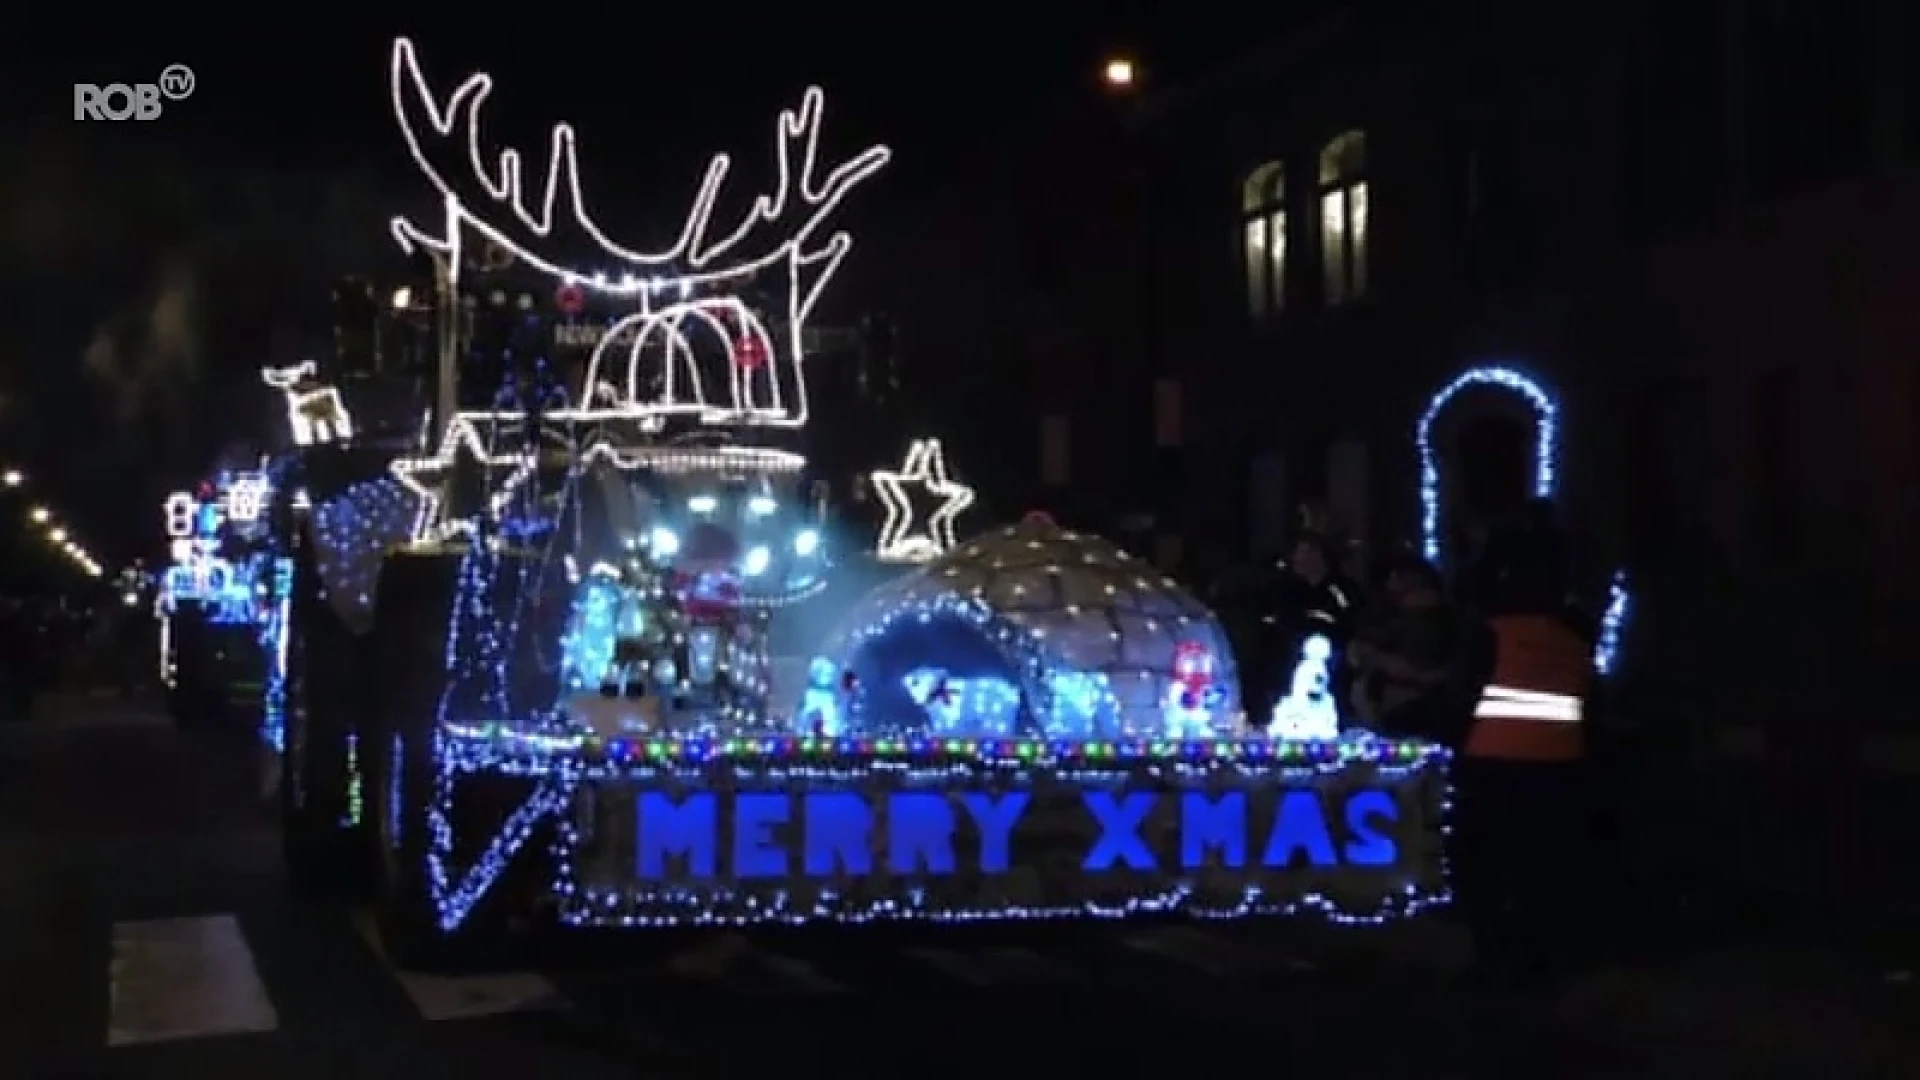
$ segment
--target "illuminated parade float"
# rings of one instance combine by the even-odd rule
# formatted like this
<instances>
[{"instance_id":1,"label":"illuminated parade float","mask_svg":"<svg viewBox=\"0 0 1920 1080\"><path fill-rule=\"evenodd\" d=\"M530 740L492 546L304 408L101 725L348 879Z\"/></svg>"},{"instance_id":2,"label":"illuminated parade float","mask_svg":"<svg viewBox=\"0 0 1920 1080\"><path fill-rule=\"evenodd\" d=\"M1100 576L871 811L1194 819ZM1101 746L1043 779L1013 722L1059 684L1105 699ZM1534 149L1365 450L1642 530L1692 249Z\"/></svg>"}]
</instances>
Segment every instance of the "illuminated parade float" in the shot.
<instances>
[{"instance_id":1,"label":"illuminated parade float","mask_svg":"<svg viewBox=\"0 0 1920 1080\"><path fill-rule=\"evenodd\" d=\"M252 470L222 470L194 491L174 493L162 506L173 562L160 577L156 609L162 677L181 722L256 726L265 749L262 793L279 801L288 859L298 880L331 882L357 872L371 846L360 809L361 779L355 733L363 643L372 626L374 586L383 555L412 538L419 502L388 469L394 458L418 442L357 431L340 390L319 380L316 364L262 370L262 384L285 402L285 445Z\"/></svg>"},{"instance_id":2,"label":"illuminated parade float","mask_svg":"<svg viewBox=\"0 0 1920 1080\"><path fill-rule=\"evenodd\" d=\"M355 430L345 410L319 390L288 387L290 419L297 394L326 408L311 425L293 424L295 447L285 457L284 476L295 495L276 507L292 572L291 617L285 646L283 726L276 785L289 870L296 881L329 887L364 882L375 841L364 808L364 773L360 745L368 688L364 685L380 564L388 552L412 540L421 510L420 500L389 468L398 456L418 450L418 438ZM262 720L270 729L276 719L269 711Z\"/></svg>"},{"instance_id":3,"label":"illuminated parade float","mask_svg":"<svg viewBox=\"0 0 1920 1080\"><path fill-rule=\"evenodd\" d=\"M171 561L160 576L156 597L159 673L174 718L185 725L218 724L262 710L264 737L277 745L284 694L285 643L290 617L291 567L270 526L270 510L276 486L264 461L256 470L222 470L193 490L170 494L162 508Z\"/></svg>"},{"instance_id":4,"label":"illuminated parade float","mask_svg":"<svg viewBox=\"0 0 1920 1080\"><path fill-rule=\"evenodd\" d=\"M819 504L807 498L805 322L852 241L826 224L843 199L889 159L877 146L827 170L818 148L823 99L816 89L778 120L775 186L729 226L715 212L731 160L714 158L675 242L659 252L623 248L596 226L581 192L573 130L561 125L541 159L488 150L478 122L492 82L477 75L442 97L424 80L410 42L393 51L394 104L414 160L442 197L437 229L396 222L402 246L431 257L450 286L467 270L462 245L489 245L564 287L614 296L630 310L600 336L564 400L519 398L489 410L443 410L434 454L396 459L389 470L414 510L408 542L380 565L353 723L328 729L355 746L354 800L377 843L380 925L391 953L424 963L516 925L635 928L1137 916L1228 917L1313 911L1356 922L1412 913L1445 897L1440 850L1444 752L1327 726L1306 739L1276 739L1244 722L1232 658L1209 611L1177 586L1110 544L1037 517L956 544L953 521L972 495L948 476L937 443L915 443L902 469L875 477L890 514L880 547L901 574L855 604L816 649L791 703L773 693L768 630L832 573ZM941 501L920 530L901 491L917 483ZM565 239L621 271L580 270L556 254ZM742 298L748 279L784 298L765 312Z\"/></svg>"}]
</instances>

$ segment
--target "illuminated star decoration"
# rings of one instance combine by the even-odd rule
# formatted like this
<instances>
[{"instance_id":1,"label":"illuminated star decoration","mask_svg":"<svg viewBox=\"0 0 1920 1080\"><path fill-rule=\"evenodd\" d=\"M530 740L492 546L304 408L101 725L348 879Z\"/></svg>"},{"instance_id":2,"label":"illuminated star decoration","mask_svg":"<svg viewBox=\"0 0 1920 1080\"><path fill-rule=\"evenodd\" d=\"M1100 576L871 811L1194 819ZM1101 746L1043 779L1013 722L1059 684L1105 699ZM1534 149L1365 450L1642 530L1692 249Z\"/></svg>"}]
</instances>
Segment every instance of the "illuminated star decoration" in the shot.
<instances>
[{"instance_id":1,"label":"illuminated star decoration","mask_svg":"<svg viewBox=\"0 0 1920 1080\"><path fill-rule=\"evenodd\" d=\"M954 520L974 502L974 489L950 479L940 443L936 438L913 441L900 470L874 470L870 478L887 511L875 553L884 562L927 562L956 546ZM942 502L929 517L924 531L916 531L913 504L906 490L910 484L922 486Z\"/></svg>"},{"instance_id":2,"label":"illuminated star decoration","mask_svg":"<svg viewBox=\"0 0 1920 1080\"><path fill-rule=\"evenodd\" d=\"M437 452L432 457L395 459L389 466L392 476L421 499L412 534L415 543L436 541L473 530L473 519L445 520L444 513L450 471L455 465L463 447L477 462L488 468L509 467L513 470L504 483L492 492L486 514L496 517L531 473L537 456L526 452L491 454L468 416L456 413Z\"/></svg>"}]
</instances>

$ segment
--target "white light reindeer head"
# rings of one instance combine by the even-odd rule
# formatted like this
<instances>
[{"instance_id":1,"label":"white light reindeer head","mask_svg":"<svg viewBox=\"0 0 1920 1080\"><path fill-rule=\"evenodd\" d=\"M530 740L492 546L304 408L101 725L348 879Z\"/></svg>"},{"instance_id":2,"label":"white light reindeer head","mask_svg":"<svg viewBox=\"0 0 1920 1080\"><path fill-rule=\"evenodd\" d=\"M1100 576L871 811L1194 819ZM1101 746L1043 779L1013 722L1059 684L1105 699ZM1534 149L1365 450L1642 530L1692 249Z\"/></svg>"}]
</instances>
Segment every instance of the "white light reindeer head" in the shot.
<instances>
[{"instance_id":1,"label":"white light reindeer head","mask_svg":"<svg viewBox=\"0 0 1920 1080\"><path fill-rule=\"evenodd\" d=\"M527 200L520 154L508 148L489 153L481 147L480 112L494 85L487 74L472 75L443 100L427 86L411 42L401 38L392 49L391 87L394 109L416 165L444 197L444 220L437 236L402 218L393 221L393 234L405 250L429 249L454 275L458 272L466 229L564 282L633 297L640 310L608 329L589 362L576 411L598 418L688 416L707 423L800 427L808 420L802 329L812 306L853 244L847 232L822 230L826 220L853 188L879 170L891 157L886 147L872 146L820 178L817 157L824 96L818 88L807 89L797 110L784 111L778 120L775 191L755 197L743 220L727 231L714 230L712 219L732 162L726 153L713 156L676 240L661 251L638 251L615 242L600 229L588 211L580 182L574 129L563 122L552 129L544 184ZM748 306L729 296L700 296L703 288L724 287L782 263L787 273L787 312L777 337ZM693 344L718 336L728 358L727 399L711 402ZM560 260L555 247L584 241L623 271L622 278L578 270ZM621 350L627 354L624 378L607 373Z\"/></svg>"},{"instance_id":2,"label":"white light reindeer head","mask_svg":"<svg viewBox=\"0 0 1920 1080\"><path fill-rule=\"evenodd\" d=\"M348 439L354 435L351 418L336 387L316 384L317 366L312 360L283 368L263 367L261 374L264 383L284 395L291 437L296 445L303 446Z\"/></svg>"}]
</instances>

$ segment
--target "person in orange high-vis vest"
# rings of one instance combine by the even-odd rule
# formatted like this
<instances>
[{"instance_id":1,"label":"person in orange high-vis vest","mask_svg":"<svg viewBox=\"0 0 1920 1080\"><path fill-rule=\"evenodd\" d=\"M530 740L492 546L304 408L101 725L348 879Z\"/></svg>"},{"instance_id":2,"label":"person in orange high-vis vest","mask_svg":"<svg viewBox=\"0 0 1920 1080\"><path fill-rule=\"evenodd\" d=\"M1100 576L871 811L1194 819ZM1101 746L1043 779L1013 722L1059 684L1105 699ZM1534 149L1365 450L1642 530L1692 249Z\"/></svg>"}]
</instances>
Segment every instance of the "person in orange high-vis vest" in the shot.
<instances>
[{"instance_id":1,"label":"person in orange high-vis vest","mask_svg":"<svg viewBox=\"0 0 1920 1080\"><path fill-rule=\"evenodd\" d=\"M1567 619L1557 614L1492 614L1487 621L1494 640L1494 663L1461 752L1465 758L1491 762L1546 764L1567 764L1585 759L1583 709L1591 678L1591 646Z\"/></svg>"},{"instance_id":2,"label":"person in orange high-vis vest","mask_svg":"<svg viewBox=\"0 0 1920 1080\"><path fill-rule=\"evenodd\" d=\"M1500 977L1548 975L1571 957L1582 929L1573 913L1581 897L1575 870L1587 828L1585 710L1592 679L1592 635L1566 601L1564 564L1558 534L1535 520L1495 539L1474 575L1478 606L1491 632L1491 656L1481 669L1486 681L1455 757L1452 868L1454 892L1468 924L1482 973Z\"/></svg>"}]
</instances>

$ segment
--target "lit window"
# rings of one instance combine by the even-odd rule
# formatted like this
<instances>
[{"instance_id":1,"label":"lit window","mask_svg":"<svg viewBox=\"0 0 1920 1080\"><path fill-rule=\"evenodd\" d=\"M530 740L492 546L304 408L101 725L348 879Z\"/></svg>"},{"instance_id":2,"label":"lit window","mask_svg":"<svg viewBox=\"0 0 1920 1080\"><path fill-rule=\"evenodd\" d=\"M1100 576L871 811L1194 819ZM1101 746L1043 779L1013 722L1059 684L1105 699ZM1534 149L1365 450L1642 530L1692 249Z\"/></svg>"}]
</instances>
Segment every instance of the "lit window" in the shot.
<instances>
[{"instance_id":1,"label":"lit window","mask_svg":"<svg viewBox=\"0 0 1920 1080\"><path fill-rule=\"evenodd\" d=\"M1250 173L1243 185L1243 241L1249 312L1257 318L1284 309L1286 252L1287 246L1284 173L1280 162L1269 162Z\"/></svg>"},{"instance_id":2,"label":"lit window","mask_svg":"<svg viewBox=\"0 0 1920 1080\"><path fill-rule=\"evenodd\" d=\"M1364 132L1351 131L1329 142L1320 154L1319 165L1322 260L1327 303L1338 304L1366 293L1368 275L1367 256L1368 201Z\"/></svg>"}]
</instances>

